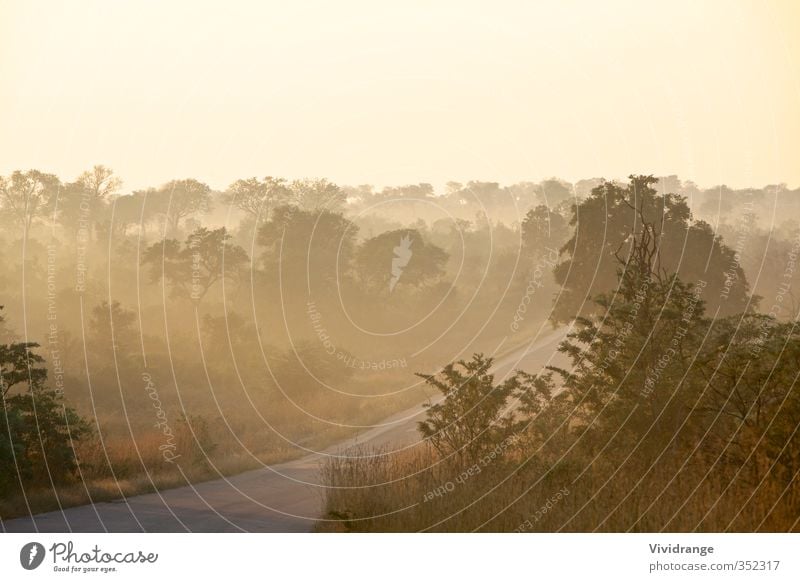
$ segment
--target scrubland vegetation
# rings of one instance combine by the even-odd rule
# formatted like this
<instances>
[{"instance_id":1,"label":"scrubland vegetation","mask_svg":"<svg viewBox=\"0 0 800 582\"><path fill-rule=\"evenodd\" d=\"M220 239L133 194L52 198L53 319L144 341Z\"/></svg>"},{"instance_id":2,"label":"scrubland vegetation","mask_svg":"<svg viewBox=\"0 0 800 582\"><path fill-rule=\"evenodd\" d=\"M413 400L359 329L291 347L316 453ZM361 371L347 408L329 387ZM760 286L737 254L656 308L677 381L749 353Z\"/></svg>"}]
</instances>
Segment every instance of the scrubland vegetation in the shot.
<instances>
[{"instance_id":1,"label":"scrubland vegetation","mask_svg":"<svg viewBox=\"0 0 800 582\"><path fill-rule=\"evenodd\" d=\"M328 489L325 529L372 530L740 530L797 528L798 424L796 302L799 224L779 217L800 216L800 192L773 185L760 190L701 189L674 178L633 177L629 183L594 179L571 184L553 180L504 186L489 182L449 183L442 193L427 184L388 188L338 186L326 180L243 179L218 192L194 179L176 180L155 188L130 192L112 171L99 165L71 182L38 171L16 172L0 181L1 249L0 301L5 307L0 325L3 407L0 423L0 517L126 495L246 470L317 450L438 392L448 395L420 427L423 443L402 452L364 451L357 457L334 459L322 470ZM494 381L490 355L531 338L543 326L575 323L562 349L574 362L570 370L523 370L504 382Z\"/></svg>"},{"instance_id":2,"label":"scrubland vegetation","mask_svg":"<svg viewBox=\"0 0 800 582\"><path fill-rule=\"evenodd\" d=\"M792 288L797 283L798 233L796 224L783 224L784 236L756 231L755 205L748 204L736 223L748 223L747 232L737 228L741 250L733 251L703 223L694 222L684 199L656 192L654 179L635 176L627 187L604 183L572 209L573 237L564 246L555 274L569 292L565 304L555 303L554 316L561 320L564 308L573 310L574 327L560 348L573 362L569 369L554 368L497 382L489 372L491 362L479 355L424 378L446 395L419 425L424 440L417 448L398 451L363 451L348 458L331 459L325 470L328 515L320 530L387 531L798 531L800 455L800 337ZM742 251L754 248L773 259L765 281L761 270L753 273L764 297L752 295L742 267L757 262ZM600 265L602 276L591 280L576 275L577 286L569 286L572 268L589 275L588 265ZM593 296L591 306L578 302Z\"/></svg>"}]
</instances>

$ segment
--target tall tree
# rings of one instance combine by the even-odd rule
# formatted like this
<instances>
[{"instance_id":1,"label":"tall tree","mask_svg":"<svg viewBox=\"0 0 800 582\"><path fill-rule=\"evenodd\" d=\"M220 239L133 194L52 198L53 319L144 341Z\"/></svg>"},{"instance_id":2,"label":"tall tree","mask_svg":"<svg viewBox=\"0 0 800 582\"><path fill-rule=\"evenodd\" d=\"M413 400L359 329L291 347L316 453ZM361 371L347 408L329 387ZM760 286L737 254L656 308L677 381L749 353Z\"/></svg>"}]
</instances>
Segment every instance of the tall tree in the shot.
<instances>
[{"instance_id":1,"label":"tall tree","mask_svg":"<svg viewBox=\"0 0 800 582\"><path fill-rule=\"evenodd\" d=\"M106 214L107 204L111 197L118 193L122 185L121 179L117 177L111 169L101 165L96 165L90 170L84 172L73 182L66 185L58 201L59 219L62 225L69 230L85 238L87 243L94 239L96 233L97 225L109 221Z\"/></svg>"},{"instance_id":2,"label":"tall tree","mask_svg":"<svg viewBox=\"0 0 800 582\"><path fill-rule=\"evenodd\" d=\"M78 177L77 181L89 194L92 200L105 201L112 196L118 193L122 185L121 179L115 175L112 169L102 165L95 165L92 169L84 172Z\"/></svg>"},{"instance_id":3,"label":"tall tree","mask_svg":"<svg viewBox=\"0 0 800 582\"><path fill-rule=\"evenodd\" d=\"M166 239L151 246L143 254L142 263L149 265L152 281L159 281L163 276L171 286L175 295L198 301L202 299L213 285L225 278L237 280L241 274L241 270L249 260L243 248L230 242L231 237L224 227L212 230L202 227L190 233L182 247L178 240Z\"/></svg>"},{"instance_id":4,"label":"tall tree","mask_svg":"<svg viewBox=\"0 0 800 582\"><path fill-rule=\"evenodd\" d=\"M536 257L548 252L546 249L560 249L569 235L567 221L562 215L551 208L542 204L528 211L522 223L522 240L525 251L531 257Z\"/></svg>"},{"instance_id":5,"label":"tall tree","mask_svg":"<svg viewBox=\"0 0 800 582\"><path fill-rule=\"evenodd\" d=\"M542 203L551 208L558 206L562 202L572 197L572 192L569 185L555 178L551 178L540 183L537 188L537 193Z\"/></svg>"},{"instance_id":6,"label":"tall tree","mask_svg":"<svg viewBox=\"0 0 800 582\"><path fill-rule=\"evenodd\" d=\"M573 236L561 249L562 260L554 271L556 279L563 289L553 311L555 320L568 321L578 314L584 315L597 310L591 298L612 291L617 285L615 270L617 252L630 252L634 233L645 223L657 226L656 240L662 265L669 273L677 273L686 282L706 281L707 285L704 296L711 311L719 308L721 316L742 312L749 301L747 280L735 252L717 237L705 222L694 222L684 197L673 194L659 194L654 187L657 181L653 176L631 176L628 185L606 182L592 190L591 196L574 206L570 223L574 230Z\"/></svg>"},{"instance_id":7,"label":"tall tree","mask_svg":"<svg viewBox=\"0 0 800 582\"><path fill-rule=\"evenodd\" d=\"M684 402L674 396L678 390L687 390L682 378L700 344L706 324L702 319L704 306L701 296L704 284L687 285L662 265L659 243L659 223L643 221L631 235L630 249L625 255L616 252L618 286L616 291L598 295L594 300L600 312L590 317L577 317L578 330L570 333L559 349L573 359L573 370L560 370L579 417L589 426L598 431L629 431L634 443L656 420L662 424L661 434L672 435L675 430L676 413ZM642 411L636 423L625 422L635 408Z\"/></svg>"},{"instance_id":8,"label":"tall tree","mask_svg":"<svg viewBox=\"0 0 800 582\"><path fill-rule=\"evenodd\" d=\"M342 209L346 201L346 194L339 186L324 179L306 179L292 182L290 187L291 191L291 203L304 210L315 212L320 211L337 212Z\"/></svg>"},{"instance_id":9,"label":"tall tree","mask_svg":"<svg viewBox=\"0 0 800 582\"><path fill-rule=\"evenodd\" d=\"M180 223L184 219L200 213L207 213L212 208L211 191L209 186L194 179L172 180L158 189L147 191L147 205L154 212L161 213L165 219L168 233L173 234L177 233Z\"/></svg>"},{"instance_id":10,"label":"tall tree","mask_svg":"<svg viewBox=\"0 0 800 582\"><path fill-rule=\"evenodd\" d=\"M444 274L444 268L449 255L437 246L426 241L416 229L401 229L383 233L365 241L358 248L355 258L355 267L360 279L369 289L384 293L392 292L398 284L404 287L419 288L439 280Z\"/></svg>"},{"instance_id":11,"label":"tall tree","mask_svg":"<svg viewBox=\"0 0 800 582\"><path fill-rule=\"evenodd\" d=\"M27 243L30 231L35 222L51 211L60 187L60 181L55 175L43 173L37 170L30 170L26 172L18 171L13 172L10 177L0 177L0 212L22 232L23 238Z\"/></svg>"},{"instance_id":12,"label":"tall tree","mask_svg":"<svg viewBox=\"0 0 800 582\"><path fill-rule=\"evenodd\" d=\"M230 185L223 198L226 202L235 206L253 217L259 217L263 220L268 220L273 209L278 206L289 202L292 197L292 192L287 185L285 179L267 176L262 181L257 178L240 179Z\"/></svg>"},{"instance_id":13,"label":"tall tree","mask_svg":"<svg viewBox=\"0 0 800 582\"><path fill-rule=\"evenodd\" d=\"M291 206L281 206L274 210L272 218L259 228L257 241L264 249L262 260L265 273L270 277L279 275L284 285L292 285L304 299L309 287L314 282L312 291L334 284L341 275L349 272L353 256L358 226L340 214L327 211L304 211Z\"/></svg>"},{"instance_id":14,"label":"tall tree","mask_svg":"<svg viewBox=\"0 0 800 582\"><path fill-rule=\"evenodd\" d=\"M140 194L130 194L126 195L115 196L111 201L107 218L99 227L103 232L104 236L108 236L115 240L119 239L124 237L131 226L147 218L142 216L142 205L144 202L144 197Z\"/></svg>"}]
</instances>

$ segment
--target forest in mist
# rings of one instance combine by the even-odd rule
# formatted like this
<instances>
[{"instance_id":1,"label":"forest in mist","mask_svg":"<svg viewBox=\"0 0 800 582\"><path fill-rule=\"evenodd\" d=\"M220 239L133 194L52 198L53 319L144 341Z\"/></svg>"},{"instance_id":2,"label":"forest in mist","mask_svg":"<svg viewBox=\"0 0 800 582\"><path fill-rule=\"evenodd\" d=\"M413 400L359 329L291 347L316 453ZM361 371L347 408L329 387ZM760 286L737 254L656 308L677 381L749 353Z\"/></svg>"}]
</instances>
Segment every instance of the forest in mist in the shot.
<instances>
[{"instance_id":1,"label":"forest in mist","mask_svg":"<svg viewBox=\"0 0 800 582\"><path fill-rule=\"evenodd\" d=\"M328 490L326 514L338 530L637 530L680 529L797 530L800 400L796 383L800 360L797 329L800 240L800 191L780 184L754 188L702 187L674 176L515 183L449 182L441 192L424 183L402 186L338 185L324 179L244 178L219 191L190 177L131 192L111 169L97 165L72 180L39 171L17 171L0 179L0 363L3 413L0 417L0 518L131 494L239 472L318 450L438 393L447 396L420 425L423 446L391 456L366 452L361 457L333 459L323 469ZM568 369L524 370L499 381L490 373L491 358L534 339L545 328L572 325L561 350L573 363Z\"/></svg>"}]
</instances>

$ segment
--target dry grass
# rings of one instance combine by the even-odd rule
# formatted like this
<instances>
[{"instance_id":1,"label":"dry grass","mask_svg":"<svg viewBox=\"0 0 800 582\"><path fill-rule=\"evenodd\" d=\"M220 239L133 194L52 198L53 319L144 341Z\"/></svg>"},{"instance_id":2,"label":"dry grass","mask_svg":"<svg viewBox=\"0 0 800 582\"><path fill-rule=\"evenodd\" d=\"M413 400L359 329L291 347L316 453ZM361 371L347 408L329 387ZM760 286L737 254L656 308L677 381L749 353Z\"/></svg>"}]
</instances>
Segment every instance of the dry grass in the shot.
<instances>
[{"instance_id":1,"label":"dry grass","mask_svg":"<svg viewBox=\"0 0 800 582\"><path fill-rule=\"evenodd\" d=\"M711 463L692 465L679 474L677 462L671 458L647 475L645 467L635 461L624 466L615 460L598 463L582 474L588 458L579 464L569 457L560 462L530 459L519 448L485 466L475 475L462 478L470 469L443 462L432 448L422 445L411 450L393 453L361 450L358 459L331 459L323 471L323 482L328 486L325 519L318 523L317 531L404 532L433 531L465 532L476 531L576 531L580 532L603 531L800 531L797 521L800 497L796 484L767 474L761 485L738 477L732 467L721 467L704 478L697 468Z\"/></svg>"},{"instance_id":2,"label":"dry grass","mask_svg":"<svg viewBox=\"0 0 800 582\"><path fill-rule=\"evenodd\" d=\"M306 448L320 450L354 435L354 429L305 419L298 421L298 411L286 402L272 400L271 394L254 391L252 397L255 405L263 414L267 424L248 406L244 406L235 390L219 389L215 395L226 415L224 420L216 413L216 403L208 397L192 395L191 409L198 412L197 416L183 417L170 392L164 388L161 393L174 438L170 441L153 424L156 419L149 402L137 409L127 403L128 419L114 412L120 408L119 400L110 399L98 409L99 416L92 436L74 444L80 471L72 478L59 480L54 487L25 485L25 496L18 492L0 497L0 518L7 519L79 505L152 492L237 474L268 464L284 462L307 454ZM313 399L313 405L327 418L341 419L353 424L372 424L423 399L420 391L408 391L395 398L350 399L321 394ZM408 380L400 376L364 374L356 388L362 392L380 380L382 389L389 389ZM174 464L165 460L161 447L168 443L174 444L174 453L180 455ZM125 397L134 400L142 395L134 393Z\"/></svg>"},{"instance_id":3,"label":"dry grass","mask_svg":"<svg viewBox=\"0 0 800 582\"><path fill-rule=\"evenodd\" d=\"M135 440L116 436L101 441L97 435L76 445L76 454L81 470L74 479L57 484L55 489L38 487L26 488L24 496L20 493L0 499L0 518L6 519L95 502L106 501L168 489L255 469L262 465L282 462L297 456L297 452L271 441L265 449L249 454L234 452L232 443L221 447L199 442L191 435L188 423L182 423L176 433L175 446L182 456L172 463L165 461L161 448L164 442L160 435L153 433L136 436ZM206 434L200 440L211 441L220 435ZM208 453L207 457L200 447L204 444Z\"/></svg>"}]
</instances>

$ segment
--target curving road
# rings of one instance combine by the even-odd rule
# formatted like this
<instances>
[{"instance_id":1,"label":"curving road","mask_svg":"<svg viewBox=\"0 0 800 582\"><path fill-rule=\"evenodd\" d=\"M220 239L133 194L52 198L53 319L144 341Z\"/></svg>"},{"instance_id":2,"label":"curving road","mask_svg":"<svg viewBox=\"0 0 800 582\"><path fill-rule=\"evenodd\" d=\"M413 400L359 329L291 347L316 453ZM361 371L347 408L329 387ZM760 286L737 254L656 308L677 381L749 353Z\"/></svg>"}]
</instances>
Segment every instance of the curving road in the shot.
<instances>
[{"instance_id":1,"label":"curving road","mask_svg":"<svg viewBox=\"0 0 800 582\"><path fill-rule=\"evenodd\" d=\"M104 502L0 522L0 530L8 532L233 532L309 532L321 514L324 500L324 489L319 483L318 468L323 457L343 452L355 445L399 447L412 444L419 439L415 424L424 417L424 408L420 405L388 418L380 425L325 450L296 460L224 478L111 502ZM501 380L515 368L537 373L545 364L566 365L565 356L555 349L566 333L566 329L542 330L535 340L497 359L493 369L496 379Z\"/></svg>"}]
</instances>

